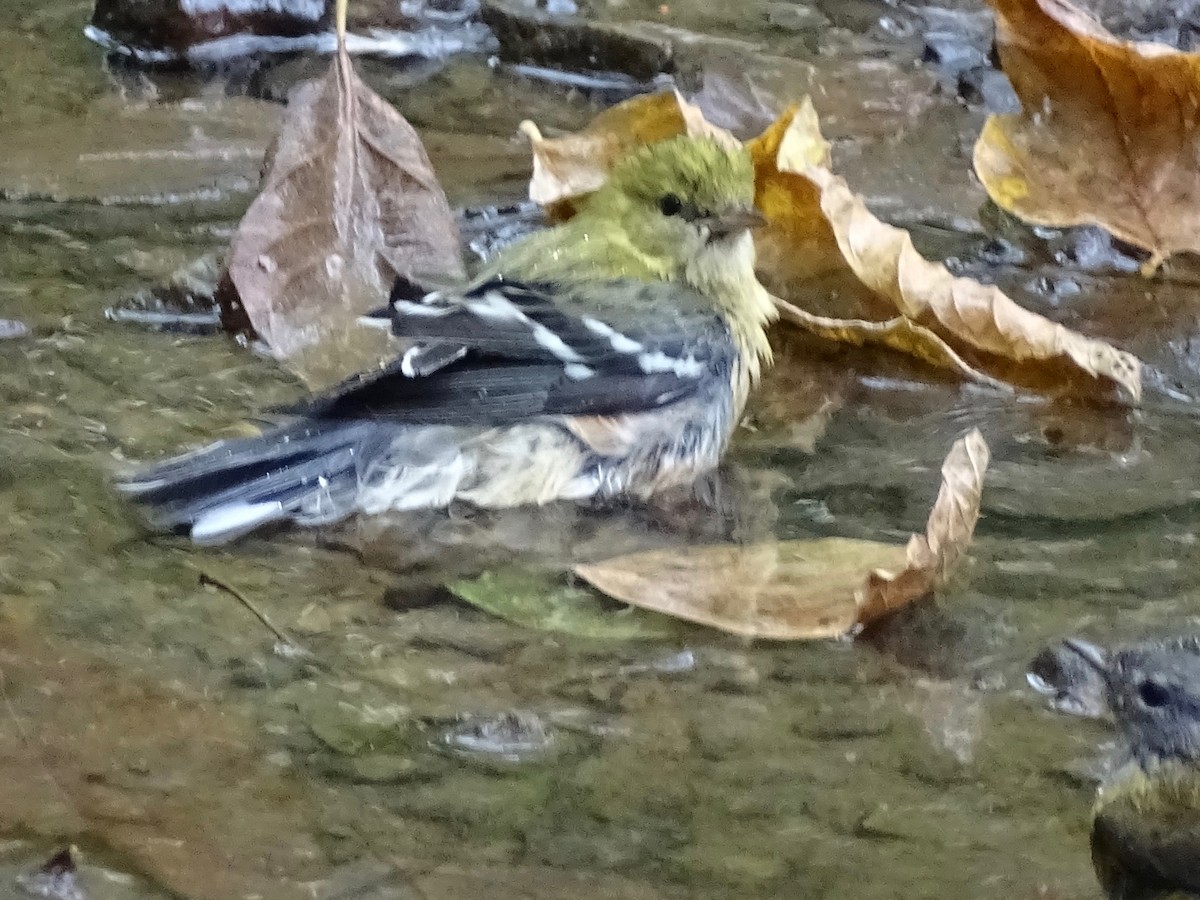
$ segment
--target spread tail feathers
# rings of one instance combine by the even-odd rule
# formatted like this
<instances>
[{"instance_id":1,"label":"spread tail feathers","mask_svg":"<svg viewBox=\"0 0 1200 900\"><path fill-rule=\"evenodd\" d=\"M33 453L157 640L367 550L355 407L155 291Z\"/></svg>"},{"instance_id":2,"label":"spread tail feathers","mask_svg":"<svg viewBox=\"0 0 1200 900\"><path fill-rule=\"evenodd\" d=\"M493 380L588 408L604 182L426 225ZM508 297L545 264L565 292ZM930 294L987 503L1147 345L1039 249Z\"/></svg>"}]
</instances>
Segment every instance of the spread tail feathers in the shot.
<instances>
[{"instance_id":1,"label":"spread tail feathers","mask_svg":"<svg viewBox=\"0 0 1200 900\"><path fill-rule=\"evenodd\" d=\"M352 513L356 506L359 467L364 450L380 438L378 425L361 422L307 422L269 431L258 437L223 441L131 472L118 482L118 489L148 508L152 525L163 530L190 533L194 542L215 544L228 541L269 523L289 520L311 525L335 521Z\"/></svg>"}]
</instances>

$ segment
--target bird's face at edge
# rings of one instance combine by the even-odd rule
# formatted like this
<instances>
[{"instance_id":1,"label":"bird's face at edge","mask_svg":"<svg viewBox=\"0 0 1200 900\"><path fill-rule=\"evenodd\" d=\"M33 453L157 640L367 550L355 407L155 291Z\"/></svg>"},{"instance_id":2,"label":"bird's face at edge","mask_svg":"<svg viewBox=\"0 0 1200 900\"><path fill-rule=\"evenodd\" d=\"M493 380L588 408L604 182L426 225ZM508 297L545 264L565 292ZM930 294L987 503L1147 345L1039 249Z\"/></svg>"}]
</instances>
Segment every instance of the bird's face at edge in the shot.
<instances>
[{"instance_id":1,"label":"bird's face at edge","mask_svg":"<svg viewBox=\"0 0 1200 900\"><path fill-rule=\"evenodd\" d=\"M1190 636L1163 642L1153 643L1114 652L1107 659L1094 648L1075 641L1077 650L1101 669L1106 681L1109 705L1135 760L1143 769L1150 770L1165 762L1180 762L1190 765L1200 765L1200 637Z\"/></svg>"}]
</instances>

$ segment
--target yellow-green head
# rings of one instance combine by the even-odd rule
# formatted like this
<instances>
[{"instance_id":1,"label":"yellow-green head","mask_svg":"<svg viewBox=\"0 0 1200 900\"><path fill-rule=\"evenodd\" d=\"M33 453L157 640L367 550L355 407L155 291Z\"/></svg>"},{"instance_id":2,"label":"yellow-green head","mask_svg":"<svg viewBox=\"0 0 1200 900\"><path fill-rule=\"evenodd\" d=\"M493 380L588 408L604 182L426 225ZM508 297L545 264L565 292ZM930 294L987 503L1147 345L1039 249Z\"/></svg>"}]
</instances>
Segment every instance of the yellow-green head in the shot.
<instances>
[{"instance_id":1,"label":"yellow-green head","mask_svg":"<svg viewBox=\"0 0 1200 900\"><path fill-rule=\"evenodd\" d=\"M682 282L713 300L715 307L724 314L756 374L759 358L770 358L764 327L775 315L773 303L754 275L754 248L750 230L763 219L753 206L754 174L749 154L739 146L727 145L710 138L678 137L640 148L618 163L603 186L580 202L577 214L568 222L535 235L505 251L491 263L483 275L585 286L588 281L625 278Z\"/></svg>"},{"instance_id":2,"label":"yellow-green head","mask_svg":"<svg viewBox=\"0 0 1200 900\"><path fill-rule=\"evenodd\" d=\"M604 186L583 202L580 216L599 223L618 222L633 244L679 278L686 279L688 263L707 252L724 249L719 244L740 238L755 222L753 169L748 155L742 148L728 148L711 139L680 137L641 148L617 165Z\"/></svg>"}]
</instances>

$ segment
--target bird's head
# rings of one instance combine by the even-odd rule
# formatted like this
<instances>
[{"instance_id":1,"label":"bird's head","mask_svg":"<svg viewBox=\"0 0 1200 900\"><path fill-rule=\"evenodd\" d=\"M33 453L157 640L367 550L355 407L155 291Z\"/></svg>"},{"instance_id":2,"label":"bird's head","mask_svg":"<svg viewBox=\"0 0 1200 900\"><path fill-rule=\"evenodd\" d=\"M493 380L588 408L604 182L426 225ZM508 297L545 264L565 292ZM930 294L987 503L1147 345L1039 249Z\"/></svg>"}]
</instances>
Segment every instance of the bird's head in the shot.
<instances>
[{"instance_id":1,"label":"bird's head","mask_svg":"<svg viewBox=\"0 0 1200 900\"><path fill-rule=\"evenodd\" d=\"M1070 640L1065 643L1102 674L1106 683L1109 706L1137 762L1146 769L1168 760L1200 765L1200 637L1189 636L1118 650L1106 656L1101 649L1082 641Z\"/></svg>"},{"instance_id":2,"label":"bird's head","mask_svg":"<svg viewBox=\"0 0 1200 900\"><path fill-rule=\"evenodd\" d=\"M712 139L682 136L645 146L626 157L614 169L604 185L585 201L580 213L589 220L603 222L622 230L640 252L661 260L671 277L690 281L695 270L717 265L739 269L737 276L751 276L753 269L753 243L748 231L765 220L754 207L754 172L748 153L740 147L726 146Z\"/></svg>"},{"instance_id":3,"label":"bird's head","mask_svg":"<svg viewBox=\"0 0 1200 900\"><path fill-rule=\"evenodd\" d=\"M708 138L683 136L648 145L630 154L614 168L605 184L583 202L576 227L602 236L610 254L614 241L621 241L655 277L684 282L712 301L724 316L748 362L751 380L758 377L760 360L771 360L771 350L764 328L777 315L772 298L759 283L755 274L755 253L751 229L766 222L753 204L755 190L753 166L747 150Z\"/></svg>"}]
</instances>

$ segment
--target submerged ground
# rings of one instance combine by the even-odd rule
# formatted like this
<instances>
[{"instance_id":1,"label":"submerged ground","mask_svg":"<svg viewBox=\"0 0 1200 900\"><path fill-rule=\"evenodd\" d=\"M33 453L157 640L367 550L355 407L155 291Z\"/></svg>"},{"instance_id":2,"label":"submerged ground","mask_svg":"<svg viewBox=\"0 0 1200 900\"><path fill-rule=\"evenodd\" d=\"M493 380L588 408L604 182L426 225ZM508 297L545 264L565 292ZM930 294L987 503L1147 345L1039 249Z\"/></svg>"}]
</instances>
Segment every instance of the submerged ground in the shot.
<instances>
[{"instance_id":1,"label":"submerged ground","mask_svg":"<svg viewBox=\"0 0 1200 900\"><path fill-rule=\"evenodd\" d=\"M759 645L688 627L654 640L583 638L509 624L451 600L438 585L508 556L551 571L569 560L704 529L631 511L439 516L317 538L252 540L223 551L148 536L106 483L122 463L239 430L260 409L299 397L302 388L276 366L218 338L158 334L105 320L105 308L224 244L254 190L260 157L282 110L272 99L319 61L185 75L119 69L81 35L89 8L76 0L8 0L0 30L0 316L28 324L29 336L0 342L0 896L63 842L81 845L91 896L533 898L1095 898L1086 838L1101 725L1053 717L1024 685L1025 664L1045 642L1073 633L1106 643L1194 627L1200 592L1200 439L1193 275L1184 265L1153 283L1127 277L1128 262L1090 232L1035 235L991 215L969 173L970 146L984 116L920 58L926 21L887 3L630 4L610 10L611 18L655 19L722 38L697 44L711 70L742 71L763 106L730 113L750 129L785 102L812 92L841 170L885 218L911 226L925 252L1002 284L1021 303L1134 351L1151 365L1142 412L1055 405L958 386L893 360L805 345L793 351L795 397L822 391L838 404L813 452L786 426L743 435L731 468L775 535L899 538L922 526L943 456L956 435L978 424L994 457L972 561L940 596L859 642ZM529 168L518 120L575 129L603 108L598 98L532 81L468 55L441 62L361 63L362 73L420 129L453 203L471 206L520 199ZM299 658L227 593L201 583L201 574L235 587L312 653Z\"/></svg>"}]
</instances>

